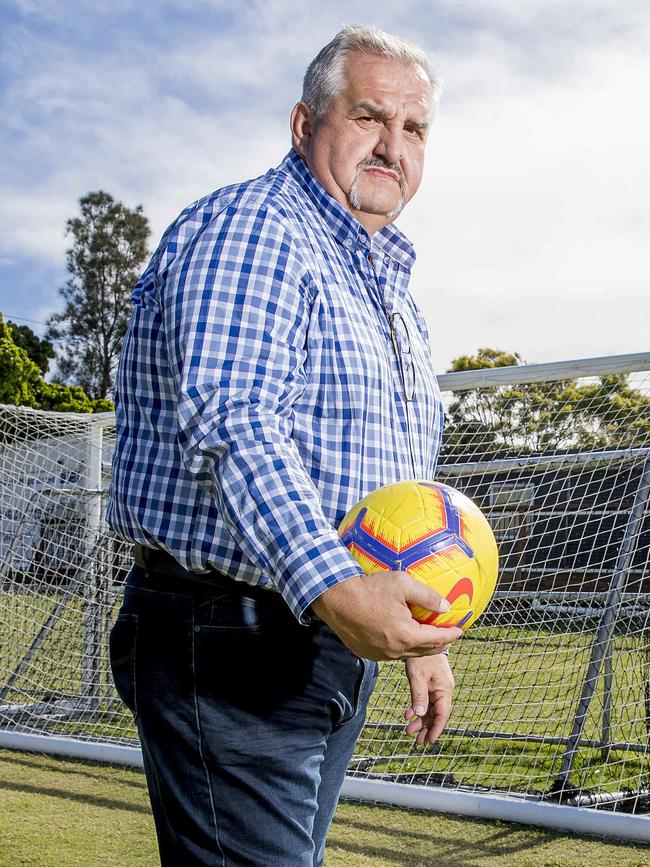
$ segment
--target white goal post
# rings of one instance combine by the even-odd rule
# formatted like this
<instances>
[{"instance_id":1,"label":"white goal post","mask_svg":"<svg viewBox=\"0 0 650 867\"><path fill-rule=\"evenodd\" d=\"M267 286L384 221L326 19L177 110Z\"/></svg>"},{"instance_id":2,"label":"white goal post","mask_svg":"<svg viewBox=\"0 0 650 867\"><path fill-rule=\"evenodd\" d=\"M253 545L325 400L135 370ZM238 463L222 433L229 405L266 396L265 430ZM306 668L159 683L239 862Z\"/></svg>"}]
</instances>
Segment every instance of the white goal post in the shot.
<instances>
[{"instance_id":1,"label":"white goal post","mask_svg":"<svg viewBox=\"0 0 650 867\"><path fill-rule=\"evenodd\" d=\"M401 713L409 693L400 663L384 664L344 789L346 796L460 814L488 817L650 842L650 353L542 364L466 371L439 376L448 416L438 478L462 490L479 504L490 520L500 546L500 573L496 594L480 621L451 649L457 686L454 709L445 733L434 747L417 748L405 734ZM107 529L104 514L115 431L113 416L54 413L0 406L0 746L138 765L141 761L133 721L114 691L107 663L107 637L132 558L131 548Z\"/></svg>"}]
</instances>

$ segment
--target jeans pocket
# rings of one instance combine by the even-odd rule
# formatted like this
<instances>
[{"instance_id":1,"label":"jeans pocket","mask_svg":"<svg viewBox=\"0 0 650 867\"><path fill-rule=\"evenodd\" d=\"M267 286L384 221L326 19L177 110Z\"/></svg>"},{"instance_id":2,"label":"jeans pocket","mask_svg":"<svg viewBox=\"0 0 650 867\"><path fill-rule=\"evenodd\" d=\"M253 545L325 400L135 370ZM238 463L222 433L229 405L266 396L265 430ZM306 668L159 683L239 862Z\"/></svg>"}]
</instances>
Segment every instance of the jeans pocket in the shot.
<instances>
[{"instance_id":1,"label":"jeans pocket","mask_svg":"<svg viewBox=\"0 0 650 867\"><path fill-rule=\"evenodd\" d=\"M311 631L298 623L280 598L269 592L269 599L212 599L197 612L194 628L193 660L197 694L204 699L211 698L249 712L269 714L284 701L299 694L313 666L314 651Z\"/></svg>"},{"instance_id":2,"label":"jeans pocket","mask_svg":"<svg viewBox=\"0 0 650 867\"><path fill-rule=\"evenodd\" d=\"M236 705L245 704L248 696L258 690L257 682L264 653L264 631L251 613L227 611L221 605L217 616L211 611L210 624L196 624L194 628L194 669L197 694L206 697L211 696Z\"/></svg>"},{"instance_id":3,"label":"jeans pocket","mask_svg":"<svg viewBox=\"0 0 650 867\"><path fill-rule=\"evenodd\" d=\"M137 712L136 683L135 673L137 636L138 628L138 615L133 613L121 612L111 630L109 638L109 650L111 669L115 686L119 697L135 716Z\"/></svg>"}]
</instances>

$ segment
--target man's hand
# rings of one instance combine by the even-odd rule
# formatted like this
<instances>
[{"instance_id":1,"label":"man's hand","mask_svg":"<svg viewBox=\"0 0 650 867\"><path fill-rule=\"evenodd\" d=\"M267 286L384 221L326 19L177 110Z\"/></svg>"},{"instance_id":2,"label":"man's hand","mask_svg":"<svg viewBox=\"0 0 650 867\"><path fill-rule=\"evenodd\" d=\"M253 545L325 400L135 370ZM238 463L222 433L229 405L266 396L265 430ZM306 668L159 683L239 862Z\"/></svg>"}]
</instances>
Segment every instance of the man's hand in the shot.
<instances>
[{"instance_id":1,"label":"man's hand","mask_svg":"<svg viewBox=\"0 0 650 867\"><path fill-rule=\"evenodd\" d=\"M317 616L331 627L345 645L357 656L374 660L404 659L438 654L462 635L462 631L454 627L438 627L418 623L412 616L409 604L415 604L432 611L445 611L450 606L438 593L412 578L406 572L379 572L368 575L360 575L346 580L326 591L312 603L311 608Z\"/></svg>"},{"instance_id":2,"label":"man's hand","mask_svg":"<svg viewBox=\"0 0 650 867\"><path fill-rule=\"evenodd\" d=\"M432 743L440 736L449 718L454 688L454 678L447 657L443 655L438 655L406 660L406 672L411 688L411 706L405 710L405 719L409 721L406 730L407 734L416 736L416 744Z\"/></svg>"}]
</instances>

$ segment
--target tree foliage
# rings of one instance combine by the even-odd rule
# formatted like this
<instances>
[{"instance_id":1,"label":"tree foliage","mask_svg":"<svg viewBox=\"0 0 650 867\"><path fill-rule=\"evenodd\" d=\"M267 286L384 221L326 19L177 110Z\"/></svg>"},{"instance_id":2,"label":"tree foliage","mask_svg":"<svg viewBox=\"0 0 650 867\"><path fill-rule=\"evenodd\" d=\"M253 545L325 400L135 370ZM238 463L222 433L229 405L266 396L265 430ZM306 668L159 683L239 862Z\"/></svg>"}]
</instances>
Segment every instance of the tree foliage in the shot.
<instances>
[{"instance_id":1,"label":"tree foliage","mask_svg":"<svg viewBox=\"0 0 650 867\"><path fill-rule=\"evenodd\" d=\"M12 329L0 316L0 404L21 405L35 407L38 401L38 389L42 378L38 367L23 348L19 347L14 341Z\"/></svg>"},{"instance_id":2,"label":"tree foliage","mask_svg":"<svg viewBox=\"0 0 650 867\"><path fill-rule=\"evenodd\" d=\"M85 413L109 411L114 407L107 400L91 400L80 386L68 386L44 381L38 366L29 356L26 350L17 344L14 339L14 328L9 326L0 315L0 404L5 404L65 412L80 412Z\"/></svg>"},{"instance_id":3,"label":"tree foliage","mask_svg":"<svg viewBox=\"0 0 650 867\"><path fill-rule=\"evenodd\" d=\"M105 398L112 395L114 374L131 311L130 295L145 257L149 227L140 205L131 210L104 191L90 192L80 200L81 215L67 222L67 232L72 238L72 245L67 251L67 267L71 277L59 291L65 301L64 311L49 318L47 338L58 342L60 348L57 355L58 377L64 382L80 385L93 398Z\"/></svg>"},{"instance_id":4,"label":"tree foliage","mask_svg":"<svg viewBox=\"0 0 650 867\"><path fill-rule=\"evenodd\" d=\"M453 400L448 409L445 437L447 455L502 451L518 453L560 450L633 447L646 444L650 438L650 399L629 385L627 376L610 375L599 378L597 382L582 382L571 380L508 385L453 392ZM461 356L453 361L450 371L461 371L524 364L520 355L483 347L473 356Z\"/></svg>"},{"instance_id":5,"label":"tree foliage","mask_svg":"<svg viewBox=\"0 0 650 867\"><path fill-rule=\"evenodd\" d=\"M49 365L49 361L55 357L54 347L48 338L40 338L26 325L18 325L8 320L6 324L11 330L12 338L15 344L20 348L26 351L30 359L34 361L43 375L47 373Z\"/></svg>"}]
</instances>

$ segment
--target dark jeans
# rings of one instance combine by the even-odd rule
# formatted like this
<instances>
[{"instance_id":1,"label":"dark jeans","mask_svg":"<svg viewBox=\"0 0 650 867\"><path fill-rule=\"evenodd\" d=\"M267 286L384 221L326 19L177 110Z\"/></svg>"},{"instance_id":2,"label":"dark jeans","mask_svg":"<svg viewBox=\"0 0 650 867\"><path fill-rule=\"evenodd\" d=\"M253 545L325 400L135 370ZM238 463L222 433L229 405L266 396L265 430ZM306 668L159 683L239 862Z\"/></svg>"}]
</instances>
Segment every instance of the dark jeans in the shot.
<instances>
[{"instance_id":1,"label":"dark jeans","mask_svg":"<svg viewBox=\"0 0 650 867\"><path fill-rule=\"evenodd\" d=\"M299 625L281 598L273 592L253 597L190 580L149 574L136 565L129 576L121 610L110 637L111 664L118 693L136 717L163 867L252 865L285 867L322 865L325 840L348 763L364 721L365 709L376 678L377 664L354 657L325 624Z\"/></svg>"}]
</instances>

